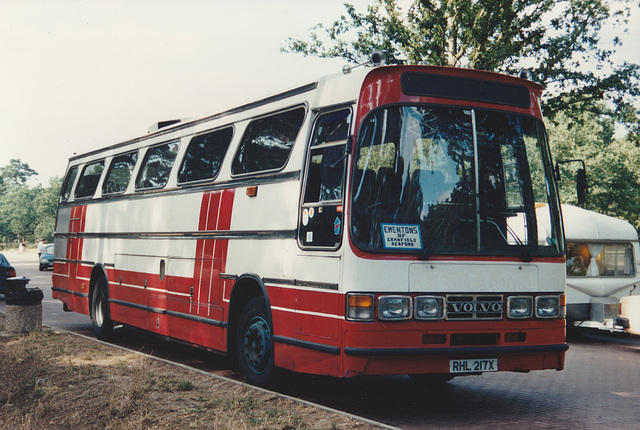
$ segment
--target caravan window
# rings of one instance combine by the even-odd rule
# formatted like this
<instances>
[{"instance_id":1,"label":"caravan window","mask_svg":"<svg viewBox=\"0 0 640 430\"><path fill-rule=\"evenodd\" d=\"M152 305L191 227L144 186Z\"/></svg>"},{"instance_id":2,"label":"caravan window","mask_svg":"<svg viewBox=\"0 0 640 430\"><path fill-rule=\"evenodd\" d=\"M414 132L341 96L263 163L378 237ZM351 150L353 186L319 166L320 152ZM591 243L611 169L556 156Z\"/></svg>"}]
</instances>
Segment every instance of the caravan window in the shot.
<instances>
[{"instance_id":1,"label":"caravan window","mask_svg":"<svg viewBox=\"0 0 640 430\"><path fill-rule=\"evenodd\" d=\"M635 275L635 268L633 262L633 246L629 243L589 243L569 242L567 245L567 254L566 258L567 276L574 277L580 276L591 277L622 277Z\"/></svg>"}]
</instances>

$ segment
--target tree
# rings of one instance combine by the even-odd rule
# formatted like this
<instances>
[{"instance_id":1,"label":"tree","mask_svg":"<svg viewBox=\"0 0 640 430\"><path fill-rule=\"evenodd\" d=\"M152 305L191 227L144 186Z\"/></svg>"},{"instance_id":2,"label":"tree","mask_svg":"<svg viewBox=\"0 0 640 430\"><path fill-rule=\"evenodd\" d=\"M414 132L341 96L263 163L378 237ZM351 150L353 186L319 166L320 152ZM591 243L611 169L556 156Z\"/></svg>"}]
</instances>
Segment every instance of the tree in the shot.
<instances>
[{"instance_id":1,"label":"tree","mask_svg":"<svg viewBox=\"0 0 640 430\"><path fill-rule=\"evenodd\" d=\"M0 242L7 241L11 242L20 241L30 242L43 237L52 242L56 217L58 197L62 181L58 178L51 179L48 187L44 189L41 185L31 188L26 183L31 176L38 175L28 164L16 159L11 159L9 164L0 168L0 219Z\"/></svg>"},{"instance_id":2,"label":"tree","mask_svg":"<svg viewBox=\"0 0 640 430\"><path fill-rule=\"evenodd\" d=\"M38 174L37 172L30 168L28 164L18 159L11 159L8 165L0 168L0 177L2 180L0 184L5 187L17 186L21 186L25 184L29 178Z\"/></svg>"},{"instance_id":3,"label":"tree","mask_svg":"<svg viewBox=\"0 0 640 430\"><path fill-rule=\"evenodd\" d=\"M32 189L26 186L19 186L11 189L3 195L0 204L0 217L3 221L3 229L5 237L12 241L23 241L33 239L33 232L36 221L36 215L32 205L34 200L41 188L40 186Z\"/></svg>"},{"instance_id":4,"label":"tree","mask_svg":"<svg viewBox=\"0 0 640 430\"><path fill-rule=\"evenodd\" d=\"M585 161L588 174L589 187L586 208L605 214L625 219L634 225L637 229L640 228L640 172L637 168L640 164L640 148L628 139L614 139L614 123L609 117L599 116L585 109L580 118L574 120L569 118L563 113L558 114L555 121L548 121L547 128L552 150L557 160L570 159L581 159ZM575 172L578 165L563 165L559 183L562 202L576 204L575 179Z\"/></svg>"},{"instance_id":5,"label":"tree","mask_svg":"<svg viewBox=\"0 0 640 430\"><path fill-rule=\"evenodd\" d=\"M36 238L45 238L49 242L53 242L53 234L55 229L56 217L58 214L58 200L62 186L62 179L57 176L49 180L49 186L43 189L36 197L33 202L33 206L36 213L37 221L34 230L34 234Z\"/></svg>"},{"instance_id":6,"label":"tree","mask_svg":"<svg viewBox=\"0 0 640 430\"><path fill-rule=\"evenodd\" d=\"M34 227L34 235L36 239L41 238L45 238L50 244L53 240L58 203L62 182L61 178L55 177L50 179L49 183L49 187L43 189L35 198L33 202L33 207L36 213L36 223Z\"/></svg>"},{"instance_id":7,"label":"tree","mask_svg":"<svg viewBox=\"0 0 640 430\"><path fill-rule=\"evenodd\" d=\"M377 0L364 14L345 3L346 13L328 27L320 24L312 30L309 41L289 39L283 51L330 57L341 57L353 62L365 62L374 50L383 51L389 63L424 63L443 66L470 66L478 69L515 74L523 67L530 68L535 79L547 88L544 103L545 115L552 117L559 112L576 117L586 102L605 100L610 104L595 103L590 105L638 133L638 110L633 106L640 94L640 66L626 62L621 65L613 64L611 57L621 40L615 37L611 50L601 47L599 33L605 23L612 21L619 27L626 25L630 15L629 0L621 0L619 9L614 9L604 0L414 0L404 15L395 0Z\"/></svg>"}]
</instances>

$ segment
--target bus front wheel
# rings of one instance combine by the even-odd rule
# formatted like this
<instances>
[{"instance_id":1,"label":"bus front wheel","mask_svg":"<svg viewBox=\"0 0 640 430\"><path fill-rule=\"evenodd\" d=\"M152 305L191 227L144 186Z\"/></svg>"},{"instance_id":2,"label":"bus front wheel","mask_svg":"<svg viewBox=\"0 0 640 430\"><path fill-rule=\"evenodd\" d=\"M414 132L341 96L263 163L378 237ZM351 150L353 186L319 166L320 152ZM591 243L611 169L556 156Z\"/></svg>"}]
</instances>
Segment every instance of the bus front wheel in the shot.
<instances>
[{"instance_id":1,"label":"bus front wheel","mask_svg":"<svg viewBox=\"0 0 640 430\"><path fill-rule=\"evenodd\" d=\"M274 355L272 333L272 328L269 321L266 303L263 297L256 297L249 301L244 308L239 322L236 339L236 357L239 368L248 383L259 386L268 386L274 381L276 372L274 364Z\"/></svg>"},{"instance_id":2,"label":"bus front wheel","mask_svg":"<svg viewBox=\"0 0 640 430\"><path fill-rule=\"evenodd\" d=\"M113 328L113 324L109 316L107 293L107 283L105 278L100 278L97 282L93 291L91 306L91 316L94 333L98 339L105 341L113 339L114 333Z\"/></svg>"}]
</instances>

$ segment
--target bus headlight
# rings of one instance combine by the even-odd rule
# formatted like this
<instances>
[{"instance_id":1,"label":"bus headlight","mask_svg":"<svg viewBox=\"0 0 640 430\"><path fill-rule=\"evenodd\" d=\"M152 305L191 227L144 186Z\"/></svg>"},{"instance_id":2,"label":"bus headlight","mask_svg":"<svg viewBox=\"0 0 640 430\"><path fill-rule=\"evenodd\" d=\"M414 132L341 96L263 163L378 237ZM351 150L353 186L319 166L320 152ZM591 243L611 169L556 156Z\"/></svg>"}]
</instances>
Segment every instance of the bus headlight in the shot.
<instances>
[{"instance_id":1,"label":"bus headlight","mask_svg":"<svg viewBox=\"0 0 640 430\"><path fill-rule=\"evenodd\" d=\"M411 298L406 296L380 296L378 299L378 317L382 320L403 320L410 319L412 314Z\"/></svg>"},{"instance_id":2,"label":"bus headlight","mask_svg":"<svg viewBox=\"0 0 640 430\"><path fill-rule=\"evenodd\" d=\"M445 315L444 297L432 296L419 296L415 298L415 318L418 320L436 320L443 319Z\"/></svg>"},{"instance_id":3,"label":"bus headlight","mask_svg":"<svg viewBox=\"0 0 640 430\"><path fill-rule=\"evenodd\" d=\"M562 316L561 307L561 301L559 296L537 296L536 299L536 316L539 318L558 318Z\"/></svg>"},{"instance_id":4,"label":"bus headlight","mask_svg":"<svg viewBox=\"0 0 640 430\"><path fill-rule=\"evenodd\" d=\"M374 321L374 297L370 294L355 294L347 294L347 298L346 319L350 321Z\"/></svg>"},{"instance_id":5,"label":"bus headlight","mask_svg":"<svg viewBox=\"0 0 640 430\"><path fill-rule=\"evenodd\" d=\"M508 317L514 319L520 319L531 318L533 315L533 298L530 296L509 296L507 302L507 309Z\"/></svg>"}]
</instances>

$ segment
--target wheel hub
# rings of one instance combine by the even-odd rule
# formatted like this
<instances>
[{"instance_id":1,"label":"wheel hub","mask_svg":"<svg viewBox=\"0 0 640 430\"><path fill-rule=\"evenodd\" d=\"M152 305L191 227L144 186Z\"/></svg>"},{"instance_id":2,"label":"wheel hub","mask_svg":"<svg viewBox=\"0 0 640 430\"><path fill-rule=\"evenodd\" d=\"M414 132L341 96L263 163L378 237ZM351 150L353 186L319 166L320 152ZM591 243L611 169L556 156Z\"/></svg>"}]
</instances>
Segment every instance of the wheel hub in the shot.
<instances>
[{"instance_id":1,"label":"wheel hub","mask_svg":"<svg viewBox=\"0 0 640 430\"><path fill-rule=\"evenodd\" d=\"M268 323L263 318L255 317L248 326L244 338L244 353L247 363L255 373L261 373L265 371L269 362L271 355L271 334Z\"/></svg>"}]
</instances>

